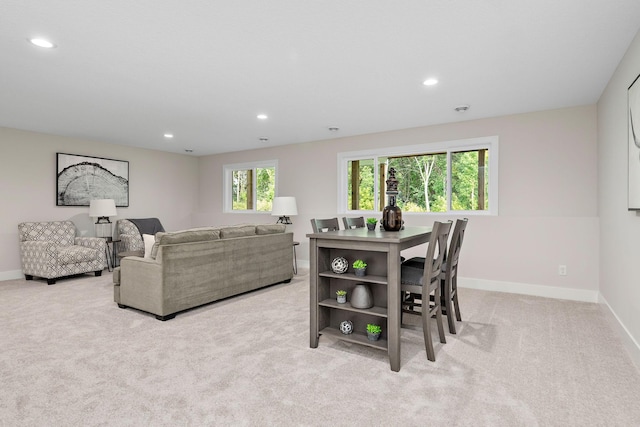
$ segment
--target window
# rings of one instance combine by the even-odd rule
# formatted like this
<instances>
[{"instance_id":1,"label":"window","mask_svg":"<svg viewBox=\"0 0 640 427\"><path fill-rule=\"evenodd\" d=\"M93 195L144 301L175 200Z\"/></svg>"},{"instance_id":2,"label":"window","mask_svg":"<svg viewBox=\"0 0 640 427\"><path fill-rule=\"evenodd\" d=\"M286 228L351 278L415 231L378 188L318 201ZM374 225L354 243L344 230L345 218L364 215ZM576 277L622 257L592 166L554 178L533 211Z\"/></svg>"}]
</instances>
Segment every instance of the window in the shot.
<instances>
[{"instance_id":1,"label":"window","mask_svg":"<svg viewBox=\"0 0 640 427\"><path fill-rule=\"evenodd\" d=\"M224 212L270 212L272 207L272 203L275 192L277 178L277 161L273 160L269 161L230 165L224 165Z\"/></svg>"},{"instance_id":2,"label":"window","mask_svg":"<svg viewBox=\"0 0 640 427\"><path fill-rule=\"evenodd\" d=\"M498 181L498 137L492 137L409 146L339 154L338 205L341 212L346 213L382 211L388 203L385 195L388 170L393 167L399 182L396 202L403 212L429 213L434 212L453 212L497 215L498 201L497 185Z\"/></svg>"}]
</instances>

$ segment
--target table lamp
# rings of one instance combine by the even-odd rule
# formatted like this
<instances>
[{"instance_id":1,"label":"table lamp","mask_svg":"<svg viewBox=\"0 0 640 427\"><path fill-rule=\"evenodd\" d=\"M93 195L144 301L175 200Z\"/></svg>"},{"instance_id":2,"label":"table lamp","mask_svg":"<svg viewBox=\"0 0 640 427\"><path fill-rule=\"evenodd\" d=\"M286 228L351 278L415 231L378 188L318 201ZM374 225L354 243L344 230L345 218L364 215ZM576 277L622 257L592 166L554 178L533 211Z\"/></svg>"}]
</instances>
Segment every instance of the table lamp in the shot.
<instances>
[{"instance_id":1,"label":"table lamp","mask_svg":"<svg viewBox=\"0 0 640 427\"><path fill-rule=\"evenodd\" d=\"M111 238L112 236L112 224L109 218L111 216L116 216L117 214L115 202L113 199L96 199L90 201L90 209L89 216L97 218L95 225L96 233L96 237Z\"/></svg>"},{"instance_id":2,"label":"table lamp","mask_svg":"<svg viewBox=\"0 0 640 427\"><path fill-rule=\"evenodd\" d=\"M274 197L272 204L272 216L279 216L277 223L288 224L292 224L290 217L298 214L296 201L295 197L288 196L286 197Z\"/></svg>"}]
</instances>

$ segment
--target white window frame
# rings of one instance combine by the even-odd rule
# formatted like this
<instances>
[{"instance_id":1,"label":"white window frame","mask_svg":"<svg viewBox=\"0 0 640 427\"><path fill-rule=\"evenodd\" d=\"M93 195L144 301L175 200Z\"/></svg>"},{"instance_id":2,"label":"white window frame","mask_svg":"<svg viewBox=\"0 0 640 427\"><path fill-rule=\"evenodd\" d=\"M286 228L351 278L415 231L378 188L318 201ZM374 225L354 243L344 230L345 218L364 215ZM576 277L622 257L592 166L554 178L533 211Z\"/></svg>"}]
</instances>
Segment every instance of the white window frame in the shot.
<instances>
[{"instance_id":1,"label":"white window frame","mask_svg":"<svg viewBox=\"0 0 640 427\"><path fill-rule=\"evenodd\" d=\"M264 214L268 212L256 210L257 202L257 193L256 189L257 183L257 179L253 179L253 209L241 210L234 210L232 196L233 198L232 186L233 181L232 177L233 171L244 170L248 170L250 169L254 171L254 176L258 177L255 172L257 168L275 168L275 182L274 197L277 197L278 181L278 160L264 160L254 162L240 163L223 165L223 213L251 213Z\"/></svg>"},{"instance_id":2,"label":"white window frame","mask_svg":"<svg viewBox=\"0 0 640 427\"><path fill-rule=\"evenodd\" d=\"M488 136L484 137L446 141L398 147L389 147L367 150L338 153L337 205L339 214L350 215L364 215L379 211L375 209L371 211L367 210L350 210L347 204L348 194L348 165L349 161L368 159L373 159L376 166L380 157L388 157L418 155L433 153L447 153L447 163L450 164L451 152L468 151L483 149L489 149L489 210L451 210L451 167L448 168L447 191L447 199L448 210L444 212L403 212L403 215L458 215L462 216L485 215L497 216L499 204L498 179L499 147L499 136ZM385 183L378 183L379 177L375 172L374 177L374 206L379 206L379 197L384 195Z\"/></svg>"}]
</instances>

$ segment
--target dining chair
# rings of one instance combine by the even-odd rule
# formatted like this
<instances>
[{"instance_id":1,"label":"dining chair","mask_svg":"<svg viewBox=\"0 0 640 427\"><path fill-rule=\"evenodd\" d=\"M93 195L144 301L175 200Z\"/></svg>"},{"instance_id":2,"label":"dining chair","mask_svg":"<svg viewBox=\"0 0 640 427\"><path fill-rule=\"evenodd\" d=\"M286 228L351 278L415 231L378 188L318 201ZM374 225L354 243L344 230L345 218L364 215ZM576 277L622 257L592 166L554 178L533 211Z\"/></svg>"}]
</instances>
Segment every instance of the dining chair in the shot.
<instances>
[{"instance_id":1,"label":"dining chair","mask_svg":"<svg viewBox=\"0 0 640 427\"><path fill-rule=\"evenodd\" d=\"M339 224L337 216L336 218L324 219L311 219L311 223L312 227L314 233L329 231L334 231L339 230Z\"/></svg>"},{"instance_id":2,"label":"dining chair","mask_svg":"<svg viewBox=\"0 0 640 427\"><path fill-rule=\"evenodd\" d=\"M457 321L462 321L461 317L457 292L457 286L458 266L461 247L468 222L468 218L455 220L456 221L445 256L440 276L442 313L446 315L450 334L456 334L456 327L453 318L454 314ZM421 257L414 257L404 262L405 265L415 268L423 268L425 259ZM433 295L429 298L433 301Z\"/></svg>"},{"instance_id":3,"label":"dining chair","mask_svg":"<svg viewBox=\"0 0 640 427\"><path fill-rule=\"evenodd\" d=\"M423 333L427 358L431 361L436 361L431 332L431 317L435 316L441 343L446 343L442 319L440 278L447 246L447 242L452 223L450 221L445 223L439 222L434 222L427 249L425 260L431 260L431 262L424 262L421 267L417 264L405 262L401 266L401 315L407 313L421 316ZM430 295L433 295L433 301L431 301Z\"/></svg>"},{"instance_id":4,"label":"dining chair","mask_svg":"<svg viewBox=\"0 0 640 427\"><path fill-rule=\"evenodd\" d=\"M447 317L450 333L456 334L456 330L455 323L453 319L454 310L455 308L455 316L457 321L462 321L461 317L458 299L457 288L458 266L461 248L466 228L468 223L468 218L455 220L456 221L443 266L440 279L442 290L442 304L444 304L443 310Z\"/></svg>"},{"instance_id":5,"label":"dining chair","mask_svg":"<svg viewBox=\"0 0 640 427\"><path fill-rule=\"evenodd\" d=\"M366 226L364 217L360 216L362 217L344 217L342 218L344 226L345 229L358 228L363 228Z\"/></svg>"}]
</instances>

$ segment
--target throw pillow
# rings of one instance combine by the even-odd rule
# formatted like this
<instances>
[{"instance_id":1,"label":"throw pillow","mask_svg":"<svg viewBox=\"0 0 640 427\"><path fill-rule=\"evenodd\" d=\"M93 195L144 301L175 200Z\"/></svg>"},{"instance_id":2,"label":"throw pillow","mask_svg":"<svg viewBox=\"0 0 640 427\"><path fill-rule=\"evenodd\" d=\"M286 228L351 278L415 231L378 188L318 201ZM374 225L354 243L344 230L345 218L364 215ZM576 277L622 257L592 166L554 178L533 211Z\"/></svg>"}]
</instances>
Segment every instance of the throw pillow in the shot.
<instances>
[{"instance_id":1,"label":"throw pillow","mask_svg":"<svg viewBox=\"0 0 640 427\"><path fill-rule=\"evenodd\" d=\"M144 258L151 258L151 254L153 246L155 242L155 236L153 235L147 234L143 234L144 248L145 248L144 253Z\"/></svg>"}]
</instances>

